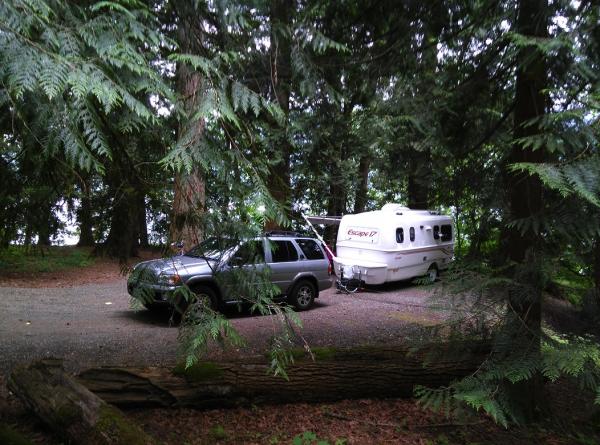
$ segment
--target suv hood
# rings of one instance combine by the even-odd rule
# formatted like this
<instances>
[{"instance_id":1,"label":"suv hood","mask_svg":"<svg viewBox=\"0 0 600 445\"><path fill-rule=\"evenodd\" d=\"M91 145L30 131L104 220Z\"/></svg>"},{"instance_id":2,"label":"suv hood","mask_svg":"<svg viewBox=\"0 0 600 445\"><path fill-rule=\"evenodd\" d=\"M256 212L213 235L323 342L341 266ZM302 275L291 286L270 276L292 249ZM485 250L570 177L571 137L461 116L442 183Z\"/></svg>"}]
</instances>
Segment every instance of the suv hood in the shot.
<instances>
[{"instance_id":1,"label":"suv hood","mask_svg":"<svg viewBox=\"0 0 600 445\"><path fill-rule=\"evenodd\" d=\"M153 260L138 263L134 268L132 275L135 275L143 281L153 281L152 279L158 277L161 273L170 274L177 274L183 276L191 274L212 274L212 270L218 266L218 261L181 255L172 257Z\"/></svg>"}]
</instances>

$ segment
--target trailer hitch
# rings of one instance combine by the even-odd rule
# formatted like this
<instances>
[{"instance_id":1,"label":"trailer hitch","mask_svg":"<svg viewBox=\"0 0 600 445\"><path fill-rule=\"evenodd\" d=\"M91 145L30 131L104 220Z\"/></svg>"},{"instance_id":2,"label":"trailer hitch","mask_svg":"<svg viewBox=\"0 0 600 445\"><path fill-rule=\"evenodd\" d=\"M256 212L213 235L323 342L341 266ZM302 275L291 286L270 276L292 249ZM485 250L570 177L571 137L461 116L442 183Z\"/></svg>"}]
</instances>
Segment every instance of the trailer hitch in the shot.
<instances>
[{"instance_id":1,"label":"trailer hitch","mask_svg":"<svg viewBox=\"0 0 600 445\"><path fill-rule=\"evenodd\" d=\"M362 286L364 283L361 277L361 271L360 267L352 266L352 272L350 278L345 277L344 270L344 266L340 264L340 277L336 281L336 287L339 292L348 294L352 294L357 292L362 289ZM358 277L356 277L356 269L358 269Z\"/></svg>"}]
</instances>

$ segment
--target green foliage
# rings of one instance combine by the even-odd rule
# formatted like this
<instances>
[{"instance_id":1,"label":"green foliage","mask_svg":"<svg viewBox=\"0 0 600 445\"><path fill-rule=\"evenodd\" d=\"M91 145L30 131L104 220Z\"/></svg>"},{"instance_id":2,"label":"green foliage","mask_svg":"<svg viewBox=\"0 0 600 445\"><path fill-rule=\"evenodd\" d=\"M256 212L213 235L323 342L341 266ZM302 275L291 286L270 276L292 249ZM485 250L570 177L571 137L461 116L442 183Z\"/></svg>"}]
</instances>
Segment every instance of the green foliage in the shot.
<instances>
[{"instance_id":1,"label":"green foliage","mask_svg":"<svg viewBox=\"0 0 600 445\"><path fill-rule=\"evenodd\" d=\"M112 405L104 404L100 408L96 422L90 432L90 436L102 437L106 437L110 435L114 437L120 437L125 442L132 445L138 445L154 443L153 439L148 435L137 425L127 420L122 412ZM64 423L69 425L69 422Z\"/></svg>"},{"instance_id":2,"label":"green foliage","mask_svg":"<svg viewBox=\"0 0 600 445\"><path fill-rule=\"evenodd\" d=\"M581 307L585 294L593 287L592 279L585 272L584 265L580 263L574 263L572 267L565 265L560 265L553 269L552 280L553 285L560 293L554 296L565 299L577 307ZM550 289L551 292L555 289ZM579 268L579 270L574 269Z\"/></svg>"},{"instance_id":3,"label":"green foliage","mask_svg":"<svg viewBox=\"0 0 600 445\"><path fill-rule=\"evenodd\" d=\"M144 102L150 94L170 98L170 92L157 71L150 65L150 55L140 49L147 45L158 48L168 41L154 29L155 21L149 9L140 2L115 3L105 2L84 6L58 0L48 2L11 0L0 5L0 78L6 95L12 104L14 113L27 106L32 94L47 106L52 107L53 115L46 129L50 134L47 140L59 145L46 148L63 151L74 164L85 169L103 170L101 157L112 157L112 149L107 142L108 137L101 121L114 112L133 121L151 123L155 121L155 112Z\"/></svg>"},{"instance_id":4,"label":"green foliage","mask_svg":"<svg viewBox=\"0 0 600 445\"><path fill-rule=\"evenodd\" d=\"M211 302L195 298L197 297L186 285L175 292L173 298L177 301L184 299L187 303L182 307L180 302L177 307L183 312L178 336L180 343L181 355L185 358L185 369L203 369L199 362L201 358L206 352L209 346L213 342L223 347L230 345L234 347L240 347L244 345L244 340L237 332L229 320L222 314L211 307Z\"/></svg>"},{"instance_id":5,"label":"green foliage","mask_svg":"<svg viewBox=\"0 0 600 445\"><path fill-rule=\"evenodd\" d=\"M586 390L598 391L598 387L600 383L600 347L593 337L581 337L562 335L546 330L546 340L542 345L542 352L541 373L547 378L552 381L557 380L562 375L579 378Z\"/></svg>"},{"instance_id":6,"label":"green foliage","mask_svg":"<svg viewBox=\"0 0 600 445\"><path fill-rule=\"evenodd\" d=\"M11 246L5 249L0 249L0 270L6 273L15 273L28 275L43 272L53 272L86 267L92 265L95 260L89 249L70 247L63 247L35 248L20 246Z\"/></svg>"},{"instance_id":7,"label":"green foliage","mask_svg":"<svg viewBox=\"0 0 600 445\"><path fill-rule=\"evenodd\" d=\"M459 412L460 407L465 405L476 411L483 411L496 422L507 428L510 422L520 423L522 419L519 414L520 407L512 405L507 393L510 389L510 385L530 380L537 372L552 381L565 376L577 379L585 390L598 394L600 383L600 346L591 339L557 334L546 330L542 344L541 355L537 357L527 354L503 354L497 350L498 358L493 355L472 375L456 382L445 388L433 389L420 386L415 389L415 395L425 408L449 414ZM595 403L600 404L600 398L597 397Z\"/></svg>"},{"instance_id":8,"label":"green foliage","mask_svg":"<svg viewBox=\"0 0 600 445\"><path fill-rule=\"evenodd\" d=\"M600 385L600 346L595 338L554 332L547 326L539 332L532 332L511 306L511 302L523 300L531 303L531 295L544 287L544 278L537 277L539 282L534 281L540 265L536 263L518 268L514 278L507 278L507 271L513 270L515 266L498 269L476 267L454 266L431 304L436 305L439 298L451 299L454 315L446 322L431 328L432 334L466 340L455 344L452 350L445 353L456 356L469 352L469 341L485 340L491 344L491 352L479 367L470 375L442 388L428 388L420 386L415 389L415 395L425 408L441 412L448 416L461 414L464 408L485 413L498 423L506 427L524 422L522 408L514 398L515 385L533 384L534 378L542 378L552 381L562 378L570 378L579 382L584 391L596 393ZM434 362L440 357L435 351L428 360Z\"/></svg>"},{"instance_id":9,"label":"green foliage","mask_svg":"<svg viewBox=\"0 0 600 445\"><path fill-rule=\"evenodd\" d=\"M292 438L292 445L330 445L330 442L319 438L316 433L310 431L306 431L297 435ZM344 445L347 443L346 439L339 438L334 441L333 445Z\"/></svg>"},{"instance_id":10,"label":"green foliage","mask_svg":"<svg viewBox=\"0 0 600 445\"><path fill-rule=\"evenodd\" d=\"M228 436L227 433L222 425L216 425L211 428L210 433L210 434L214 440L218 441L222 440L226 440Z\"/></svg>"},{"instance_id":11,"label":"green foliage","mask_svg":"<svg viewBox=\"0 0 600 445\"><path fill-rule=\"evenodd\" d=\"M30 445L34 443L23 436L18 432L8 425L4 423L0 423L0 442L5 445Z\"/></svg>"},{"instance_id":12,"label":"green foliage","mask_svg":"<svg viewBox=\"0 0 600 445\"><path fill-rule=\"evenodd\" d=\"M591 156L563 165L556 165L545 163L534 164L528 163L520 163L512 166L513 171L522 171L532 175L537 175L542 181L546 187L558 191L564 198L574 195L581 199L590 203L600 208L600 157L596 156Z\"/></svg>"},{"instance_id":13,"label":"green foliage","mask_svg":"<svg viewBox=\"0 0 600 445\"><path fill-rule=\"evenodd\" d=\"M207 381L205 380L217 378L222 375L223 371L218 365L210 362L198 362L190 366L182 363L176 366L173 370L173 375L183 376L191 381L198 382Z\"/></svg>"}]
</instances>

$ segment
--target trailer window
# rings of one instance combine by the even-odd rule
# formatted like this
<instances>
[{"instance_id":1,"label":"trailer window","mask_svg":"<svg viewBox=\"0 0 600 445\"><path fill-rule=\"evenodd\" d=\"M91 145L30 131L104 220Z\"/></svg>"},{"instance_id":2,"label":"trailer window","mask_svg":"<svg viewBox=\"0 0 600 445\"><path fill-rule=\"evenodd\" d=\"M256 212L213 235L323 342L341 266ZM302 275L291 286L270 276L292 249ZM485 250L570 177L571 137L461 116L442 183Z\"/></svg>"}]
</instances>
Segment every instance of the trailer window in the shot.
<instances>
[{"instance_id":1,"label":"trailer window","mask_svg":"<svg viewBox=\"0 0 600 445\"><path fill-rule=\"evenodd\" d=\"M440 227L437 225L436 224L433 228L433 238L437 240L438 239L440 238Z\"/></svg>"},{"instance_id":2,"label":"trailer window","mask_svg":"<svg viewBox=\"0 0 600 445\"><path fill-rule=\"evenodd\" d=\"M411 243L412 242L415 240L415 231L414 227L410 227L409 234Z\"/></svg>"},{"instance_id":3,"label":"trailer window","mask_svg":"<svg viewBox=\"0 0 600 445\"><path fill-rule=\"evenodd\" d=\"M324 259L324 255L322 250L314 240L308 239L296 239L296 241L300 247L302 251L308 260L313 260Z\"/></svg>"},{"instance_id":4,"label":"trailer window","mask_svg":"<svg viewBox=\"0 0 600 445\"><path fill-rule=\"evenodd\" d=\"M441 240L444 241L451 241L452 239L452 226L450 225L442 225L441 228L441 235L442 233Z\"/></svg>"},{"instance_id":5,"label":"trailer window","mask_svg":"<svg viewBox=\"0 0 600 445\"><path fill-rule=\"evenodd\" d=\"M296 249L291 241L276 241L270 240L270 244L272 255L272 262L283 262L298 261L298 254Z\"/></svg>"},{"instance_id":6,"label":"trailer window","mask_svg":"<svg viewBox=\"0 0 600 445\"><path fill-rule=\"evenodd\" d=\"M399 243L403 243L404 239L404 233L403 228L397 228L396 231L396 242Z\"/></svg>"}]
</instances>

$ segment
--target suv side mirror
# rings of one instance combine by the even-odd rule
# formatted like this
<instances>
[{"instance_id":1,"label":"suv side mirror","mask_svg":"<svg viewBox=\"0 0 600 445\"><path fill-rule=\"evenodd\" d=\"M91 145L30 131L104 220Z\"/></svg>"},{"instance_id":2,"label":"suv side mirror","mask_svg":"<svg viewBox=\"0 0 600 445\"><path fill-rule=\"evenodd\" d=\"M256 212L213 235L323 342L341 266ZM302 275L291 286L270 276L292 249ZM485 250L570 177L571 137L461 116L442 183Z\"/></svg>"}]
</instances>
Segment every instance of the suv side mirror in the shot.
<instances>
[{"instance_id":1,"label":"suv side mirror","mask_svg":"<svg viewBox=\"0 0 600 445\"><path fill-rule=\"evenodd\" d=\"M235 255L231 258L230 257L229 264L231 266L240 266L244 264L245 260L246 259L241 256Z\"/></svg>"},{"instance_id":2,"label":"suv side mirror","mask_svg":"<svg viewBox=\"0 0 600 445\"><path fill-rule=\"evenodd\" d=\"M179 242L174 242L170 245L173 250L175 250L177 255L183 255L184 251L183 252L184 246L184 242L182 241L177 241Z\"/></svg>"}]
</instances>

